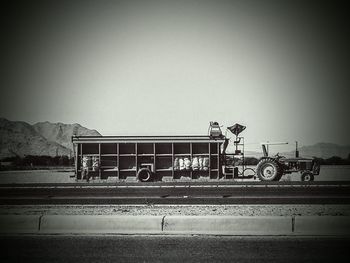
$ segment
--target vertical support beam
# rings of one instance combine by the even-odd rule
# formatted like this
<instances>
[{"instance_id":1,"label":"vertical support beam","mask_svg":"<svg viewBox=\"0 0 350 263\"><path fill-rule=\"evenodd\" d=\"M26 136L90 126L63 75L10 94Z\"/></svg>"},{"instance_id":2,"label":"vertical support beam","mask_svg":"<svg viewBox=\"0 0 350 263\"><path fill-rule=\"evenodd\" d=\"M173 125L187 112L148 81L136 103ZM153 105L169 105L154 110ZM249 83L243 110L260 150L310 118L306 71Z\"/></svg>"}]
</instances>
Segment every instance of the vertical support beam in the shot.
<instances>
[{"instance_id":1,"label":"vertical support beam","mask_svg":"<svg viewBox=\"0 0 350 263\"><path fill-rule=\"evenodd\" d=\"M193 152L192 148L193 146L191 141L190 146L190 160L192 164L193 156ZM193 179L193 172L191 168L189 169L191 169L190 172L191 175L191 179Z\"/></svg>"},{"instance_id":2,"label":"vertical support beam","mask_svg":"<svg viewBox=\"0 0 350 263\"><path fill-rule=\"evenodd\" d=\"M175 178L174 167L174 159L175 161L174 154L174 143L172 143L172 177L173 181L175 179L174 176Z\"/></svg>"},{"instance_id":3,"label":"vertical support beam","mask_svg":"<svg viewBox=\"0 0 350 263\"><path fill-rule=\"evenodd\" d=\"M157 170L156 165L156 146L154 142L153 145L153 165L154 173L156 173L156 168Z\"/></svg>"},{"instance_id":4,"label":"vertical support beam","mask_svg":"<svg viewBox=\"0 0 350 263\"><path fill-rule=\"evenodd\" d=\"M220 173L221 169L220 164L220 145L221 144L217 143L217 165L218 169L217 173L217 177L220 178Z\"/></svg>"},{"instance_id":5,"label":"vertical support beam","mask_svg":"<svg viewBox=\"0 0 350 263\"><path fill-rule=\"evenodd\" d=\"M138 143L135 143L135 168L136 166L135 178L137 177L138 165Z\"/></svg>"},{"instance_id":6,"label":"vertical support beam","mask_svg":"<svg viewBox=\"0 0 350 263\"><path fill-rule=\"evenodd\" d=\"M79 157L78 153L79 151L79 144L74 144L75 156L74 155L75 161L75 174L76 180L78 179L78 175L79 163L78 159Z\"/></svg>"},{"instance_id":7,"label":"vertical support beam","mask_svg":"<svg viewBox=\"0 0 350 263\"><path fill-rule=\"evenodd\" d=\"M244 137L242 137L242 155L243 169L242 173L244 177L244 171L246 167L245 162L245 146Z\"/></svg>"},{"instance_id":8,"label":"vertical support beam","mask_svg":"<svg viewBox=\"0 0 350 263\"><path fill-rule=\"evenodd\" d=\"M82 169L81 165L83 153L83 145L81 142L80 147L80 165L79 163L80 169L80 179L84 179L82 177Z\"/></svg>"},{"instance_id":9,"label":"vertical support beam","mask_svg":"<svg viewBox=\"0 0 350 263\"><path fill-rule=\"evenodd\" d=\"M209 156L208 154L209 162L208 166L209 170L208 168L209 175L209 179L211 179L211 143L210 142L208 143L209 147Z\"/></svg>"},{"instance_id":10,"label":"vertical support beam","mask_svg":"<svg viewBox=\"0 0 350 263\"><path fill-rule=\"evenodd\" d=\"M120 178L120 156L119 143L117 143L116 147L117 145L117 177L119 181Z\"/></svg>"},{"instance_id":11,"label":"vertical support beam","mask_svg":"<svg viewBox=\"0 0 350 263\"><path fill-rule=\"evenodd\" d=\"M99 162L99 166L97 167L99 167L98 171L99 175L97 176L99 176L99 180L101 180L101 162L102 164L101 157L101 143L97 144L99 145L99 159L98 157Z\"/></svg>"}]
</instances>

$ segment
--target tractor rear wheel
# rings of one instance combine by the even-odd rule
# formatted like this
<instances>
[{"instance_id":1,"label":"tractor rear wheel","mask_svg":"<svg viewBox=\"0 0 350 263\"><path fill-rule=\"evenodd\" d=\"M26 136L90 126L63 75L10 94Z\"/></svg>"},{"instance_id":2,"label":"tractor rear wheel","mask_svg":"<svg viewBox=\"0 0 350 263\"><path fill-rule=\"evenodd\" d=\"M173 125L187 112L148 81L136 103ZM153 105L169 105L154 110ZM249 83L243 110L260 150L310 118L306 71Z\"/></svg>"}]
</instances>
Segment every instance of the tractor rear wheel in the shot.
<instances>
[{"instance_id":1,"label":"tractor rear wheel","mask_svg":"<svg viewBox=\"0 0 350 263\"><path fill-rule=\"evenodd\" d=\"M310 181L314 181L314 175L312 173L308 172L303 172L305 173L302 173L301 177L301 181L309 182Z\"/></svg>"},{"instance_id":2,"label":"tractor rear wheel","mask_svg":"<svg viewBox=\"0 0 350 263\"><path fill-rule=\"evenodd\" d=\"M283 174L283 172L280 166L276 160L271 158L266 158L268 159L263 159L258 163L257 168L257 174L258 178L262 181L279 181Z\"/></svg>"}]
</instances>

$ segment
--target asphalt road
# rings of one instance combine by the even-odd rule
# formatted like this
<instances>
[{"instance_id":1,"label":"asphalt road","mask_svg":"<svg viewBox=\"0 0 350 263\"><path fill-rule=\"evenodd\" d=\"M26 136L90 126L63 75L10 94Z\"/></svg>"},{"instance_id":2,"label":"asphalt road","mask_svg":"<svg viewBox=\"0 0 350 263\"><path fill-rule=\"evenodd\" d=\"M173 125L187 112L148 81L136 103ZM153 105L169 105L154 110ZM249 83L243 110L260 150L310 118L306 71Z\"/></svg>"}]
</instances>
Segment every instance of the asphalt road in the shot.
<instances>
[{"instance_id":1,"label":"asphalt road","mask_svg":"<svg viewBox=\"0 0 350 263\"><path fill-rule=\"evenodd\" d=\"M0 262L73 262L77 263L82 262L86 263L91 262L270 262L348 262L350 255L350 239L337 238L289 237L228 237L206 236L89 236L69 236L0 236L1 247Z\"/></svg>"},{"instance_id":2,"label":"asphalt road","mask_svg":"<svg viewBox=\"0 0 350 263\"><path fill-rule=\"evenodd\" d=\"M200 184L196 183L176 184L121 184L117 185L105 184L90 184L34 185L18 185L14 186L8 185L2 185L0 188L0 204L4 205L11 204L350 204L350 182L336 183L317 183L300 184L282 183L277 184L273 183L265 184L260 183L248 184Z\"/></svg>"}]
</instances>

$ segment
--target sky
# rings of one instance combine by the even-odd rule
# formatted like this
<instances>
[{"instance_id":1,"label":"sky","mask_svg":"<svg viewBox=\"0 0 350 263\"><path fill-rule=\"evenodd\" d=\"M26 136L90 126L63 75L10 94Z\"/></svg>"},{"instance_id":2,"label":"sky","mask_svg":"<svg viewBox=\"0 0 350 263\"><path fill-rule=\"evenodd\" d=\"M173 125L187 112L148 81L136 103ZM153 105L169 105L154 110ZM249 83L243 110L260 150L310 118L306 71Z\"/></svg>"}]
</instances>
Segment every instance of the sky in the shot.
<instances>
[{"instance_id":1,"label":"sky","mask_svg":"<svg viewBox=\"0 0 350 263\"><path fill-rule=\"evenodd\" d=\"M302 145L310 145L319 142L327 142L350 145L349 104L349 30L346 6L334 2L313 4L306 1L164 1L32 1L25 3L13 1L3 4L2 25L2 75L0 106L0 116L13 120L21 120L32 124L42 121L76 123L97 130L104 135L206 135L209 121L217 121L223 125L222 130L236 122L248 127L244 132L248 150L256 150L262 141L289 141L292 149L295 139Z\"/></svg>"}]
</instances>

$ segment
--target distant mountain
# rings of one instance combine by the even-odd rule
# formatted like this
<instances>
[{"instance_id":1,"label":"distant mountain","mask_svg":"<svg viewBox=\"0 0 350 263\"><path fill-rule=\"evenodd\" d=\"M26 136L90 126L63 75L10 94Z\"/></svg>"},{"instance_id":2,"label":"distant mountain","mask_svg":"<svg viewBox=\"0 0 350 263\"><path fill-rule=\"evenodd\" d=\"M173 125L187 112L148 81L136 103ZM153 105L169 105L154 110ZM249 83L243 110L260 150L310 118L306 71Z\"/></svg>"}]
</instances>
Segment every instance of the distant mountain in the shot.
<instances>
[{"instance_id":1,"label":"distant mountain","mask_svg":"<svg viewBox=\"0 0 350 263\"><path fill-rule=\"evenodd\" d=\"M46 121L47 122L39 122L33 125L33 127L38 133L49 141L55 142L73 151L73 146L71 142L71 135L78 135L85 136L83 135L97 136L102 135L95 130L91 130L80 125L76 123L74 124L55 123L51 123Z\"/></svg>"},{"instance_id":2,"label":"distant mountain","mask_svg":"<svg viewBox=\"0 0 350 263\"><path fill-rule=\"evenodd\" d=\"M245 151L245 155L246 157L250 157L261 158L263 155L262 150L261 152L253 151Z\"/></svg>"},{"instance_id":3,"label":"distant mountain","mask_svg":"<svg viewBox=\"0 0 350 263\"><path fill-rule=\"evenodd\" d=\"M338 156L345 159L349 157L350 151L350 145L345 146L343 145L339 145L331 143L317 143L317 144L306 146L299 147L299 155L302 157L316 157L326 159L334 156ZM249 151L245 151L245 156L258 158L262 157L262 152ZM295 151L290 151L288 152L280 152L280 155L288 157L295 157ZM278 147L270 149L270 154L273 155L278 151Z\"/></svg>"},{"instance_id":4,"label":"distant mountain","mask_svg":"<svg viewBox=\"0 0 350 263\"><path fill-rule=\"evenodd\" d=\"M350 145L344 145L346 146L330 143L318 143L313 145L300 147L299 150L300 156L307 157L312 157L325 158L323 159L329 158L334 156L338 156L342 158L346 158L349 156L350 152ZM284 153L284 155L289 156L294 156L294 151L290 152Z\"/></svg>"},{"instance_id":5,"label":"distant mountain","mask_svg":"<svg viewBox=\"0 0 350 263\"><path fill-rule=\"evenodd\" d=\"M35 155L47 155L51 156L64 155L68 155L72 154L71 136L74 134L79 135L101 135L95 130L90 130L78 124L48 123L50 122L39 123L32 125L25 122L17 121L10 121L4 118L0 118L0 159L16 156Z\"/></svg>"},{"instance_id":6,"label":"distant mountain","mask_svg":"<svg viewBox=\"0 0 350 263\"><path fill-rule=\"evenodd\" d=\"M72 148L71 137L73 134L78 135L87 135L98 136L101 134L97 131L86 128L77 123L73 124L42 122L31 125L25 122L17 121L10 121L4 118L0 118L0 160L7 157L31 155L47 155L51 156L64 155L68 155L72 154ZM350 145L344 146L331 143L318 143L314 145L299 147L300 156L309 157L329 158L333 156L338 156L346 159L350 153ZM262 152L246 151L244 155L251 157L256 157L258 158L262 156ZM294 151L286 152L280 154L289 157L294 156ZM231 147L227 152L232 152L233 148Z\"/></svg>"}]
</instances>

